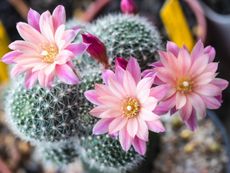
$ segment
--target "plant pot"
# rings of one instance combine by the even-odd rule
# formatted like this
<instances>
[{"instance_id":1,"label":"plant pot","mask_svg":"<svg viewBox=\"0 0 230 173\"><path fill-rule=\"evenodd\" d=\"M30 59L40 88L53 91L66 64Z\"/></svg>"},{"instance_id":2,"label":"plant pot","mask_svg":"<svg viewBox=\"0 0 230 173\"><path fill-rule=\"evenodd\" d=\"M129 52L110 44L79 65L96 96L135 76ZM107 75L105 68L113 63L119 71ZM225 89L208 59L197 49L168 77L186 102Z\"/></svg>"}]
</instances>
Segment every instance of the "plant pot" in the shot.
<instances>
[{"instance_id":1,"label":"plant pot","mask_svg":"<svg viewBox=\"0 0 230 173\"><path fill-rule=\"evenodd\" d=\"M230 142L229 135L226 130L223 124L218 117L216 113L212 111L208 111L207 114L208 118L210 118L211 119L213 123L217 128L220 132L222 136L225 146L225 150L228 157L228 161L226 165L226 173L230 173Z\"/></svg>"}]
</instances>

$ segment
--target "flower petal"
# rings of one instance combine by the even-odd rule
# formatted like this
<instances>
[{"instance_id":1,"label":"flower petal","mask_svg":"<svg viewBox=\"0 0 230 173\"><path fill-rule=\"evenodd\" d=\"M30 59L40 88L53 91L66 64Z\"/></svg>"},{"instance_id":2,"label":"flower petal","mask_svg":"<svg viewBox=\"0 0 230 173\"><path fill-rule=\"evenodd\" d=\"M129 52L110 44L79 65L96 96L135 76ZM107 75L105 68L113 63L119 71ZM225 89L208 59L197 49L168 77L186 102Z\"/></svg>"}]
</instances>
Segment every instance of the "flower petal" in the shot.
<instances>
[{"instance_id":1,"label":"flower petal","mask_svg":"<svg viewBox=\"0 0 230 173\"><path fill-rule=\"evenodd\" d=\"M195 112L195 110L193 110L191 115L189 119L185 122L188 128L189 128L193 131L195 131L197 127L197 120Z\"/></svg>"},{"instance_id":2,"label":"flower petal","mask_svg":"<svg viewBox=\"0 0 230 173\"><path fill-rule=\"evenodd\" d=\"M194 93L189 95L189 99L192 105L196 112L196 116L197 115L203 118L204 116L205 118L206 113L206 109L205 104L201 97L198 95Z\"/></svg>"},{"instance_id":3,"label":"flower petal","mask_svg":"<svg viewBox=\"0 0 230 173\"><path fill-rule=\"evenodd\" d=\"M96 90L89 90L85 92L84 95L88 101L89 101L94 104L99 105L100 105L100 104L97 98L98 96Z\"/></svg>"},{"instance_id":4,"label":"flower petal","mask_svg":"<svg viewBox=\"0 0 230 173\"><path fill-rule=\"evenodd\" d=\"M54 42L55 41L54 39L54 35L55 31L54 33L53 21L52 17L49 11L45 11L47 12L42 13L40 17L39 24L41 32L50 42Z\"/></svg>"},{"instance_id":5,"label":"flower petal","mask_svg":"<svg viewBox=\"0 0 230 173\"><path fill-rule=\"evenodd\" d=\"M145 155L147 149L146 146L146 142L142 140L137 137L135 138L134 139L132 143L133 146L136 152L137 152L141 155Z\"/></svg>"},{"instance_id":6,"label":"flower petal","mask_svg":"<svg viewBox=\"0 0 230 173\"><path fill-rule=\"evenodd\" d=\"M138 138L142 139L144 141L148 141L149 134L148 129L148 127L145 121L140 118L138 118L138 129L137 134Z\"/></svg>"},{"instance_id":7,"label":"flower petal","mask_svg":"<svg viewBox=\"0 0 230 173\"><path fill-rule=\"evenodd\" d=\"M73 30L68 30L64 31L64 32L62 36L62 40L66 41L65 42L65 45L69 45L75 38L77 34L77 32Z\"/></svg>"},{"instance_id":8,"label":"flower petal","mask_svg":"<svg viewBox=\"0 0 230 173\"><path fill-rule=\"evenodd\" d=\"M139 65L136 59L131 57L128 62L126 70L129 71L136 83L136 84L140 81L141 77L141 70Z\"/></svg>"},{"instance_id":9,"label":"flower petal","mask_svg":"<svg viewBox=\"0 0 230 173\"><path fill-rule=\"evenodd\" d=\"M113 71L111 70L105 70L102 74L102 78L104 83L107 85L108 85L108 81L110 78L114 79L115 75Z\"/></svg>"},{"instance_id":10,"label":"flower petal","mask_svg":"<svg viewBox=\"0 0 230 173\"><path fill-rule=\"evenodd\" d=\"M65 24L66 20L66 15L64 6L60 5L58 5L54 10L52 16L53 16L53 20L54 30L56 30L60 25Z\"/></svg>"},{"instance_id":11,"label":"flower petal","mask_svg":"<svg viewBox=\"0 0 230 173\"><path fill-rule=\"evenodd\" d=\"M86 51L89 45L84 43L73 43L71 44L64 49L66 49L72 52L74 52L72 53L76 55L74 56L82 56Z\"/></svg>"},{"instance_id":12,"label":"flower petal","mask_svg":"<svg viewBox=\"0 0 230 173\"><path fill-rule=\"evenodd\" d=\"M136 94L135 90L136 88L136 84L134 79L130 73L129 71L125 71L123 81L123 86L125 91L128 96L133 96L133 98Z\"/></svg>"},{"instance_id":13,"label":"flower petal","mask_svg":"<svg viewBox=\"0 0 230 173\"><path fill-rule=\"evenodd\" d=\"M92 116L99 118L102 113L108 110L107 106L98 106L94 108L89 112Z\"/></svg>"},{"instance_id":14,"label":"flower petal","mask_svg":"<svg viewBox=\"0 0 230 173\"><path fill-rule=\"evenodd\" d=\"M191 58L187 50L183 48L181 49L180 50L178 56L177 60L178 59L177 63L178 61L178 69L180 69L180 73L183 75L186 75L188 72L190 68L191 64Z\"/></svg>"},{"instance_id":15,"label":"flower petal","mask_svg":"<svg viewBox=\"0 0 230 173\"><path fill-rule=\"evenodd\" d=\"M216 55L216 53L215 49L211 46L207 46L204 50L204 53L207 53L209 56L209 62L213 62Z\"/></svg>"},{"instance_id":16,"label":"flower petal","mask_svg":"<svg viewBox=\"0 0 230 173\"><path fill-rule=\"evenodd\" d=\"M10 49L20 51L18 52L32 54L36 54L38 55L39 50L38 46L36 47L37 46L32 43L24 41L18 40L13 42L9 45L9 47Z\"/></svg>"},{"instance_id":17,"label":"flower petal","mask_svg":"<svg viewBox=\"0 0 230 173\"><path fill-rule=\"evenodd\" d=\"M119 117L115 119L110 123L109 128L109 134L114 134L119 131L126 126L128 119L121 117Z\"/></svg>"},{"instance_id":18,"label":"flower petal","mask_svg":"<svg viewBox=\"0 0 230 173\"><path fill-rule=\"evenodd\" d=\"M213 84L218 87L219 87L220 90L223 90L227 88L229 84L230 83L226 80L218 78L216 78L212 80L211 84Z\"/></svg>"},{"instance_id":19,"label":"flower petal","mask_svg":"<svg viewBox=\"0 0 230 173\"><path fill-rule=\"evenodd\" d=\"M159 116L152 112L143 108L140 110L140 111L139 115L141 119L143 119L145 121L151 121L159 119Z\"/></svg>"},{"instance_id":20,"label":"flower petal","mask_svg":"<svg viewBox=\"0 0 230 173\"><path fill-rule=\"evenodd\" d=\"M119 135L119 140L123 150L127 152L127 151L130 149L132 140L131 135L130 137L126 129L126 128L124 128L120 130Z\"/></svg>"},{"instance_id":21,"label":"flower petal","mask_svg":"<svg viewBox=\"0 0 230 173\"><path fill-rule=\"evenodd\" d=\"M40 14L36 11L30 8L29 12L28 13L27 20L29 25L30 25L40 32L39 22L40 16Z\"/></svg>"},{"instance_id":22,"label":"flower petal","mask_svg":"<svg viewBox=\"0 0 230 173\"><path fill-rule=\"evenodd\" d=\"M199 40L195 45L191 53L191 58L194 63L195 59L196 61L198 57L199 59L199 56L203 54L204 48L204 46L201 40Z\"/></svg>"},{"instance_id":23,"label":"flower petal","mask_svg":"<svg viewBox=\"0 0 230 173\"><path fill-rule=\"evenodd\" d=\"M26 89L31 89L34 85L38 78L38 73L36 72L27 72L25 79L25 85Z\"/></svg>"},{"instance_id":24,"label":"flower petal","mask_svg":"<svg viewBox=\"0 0 230 173\"><path fill-rule=\"evenodd\" d=\"M204 54L205 55L201 55L198 59L197 57L196 59L191 66L189 73L193 75L191 76L194 77L200 75L206 68L208 64L209 59L208 55Z\"/></svg>"},{"instance_id":25,"label":"flower petal","mask_svg":"<svg viewBox=\"0 0 230 173\"><path fill-rule=\"evenodd\" d=\"M158 104L154 110L154 114L155 113L159 115L162 115L166 113L175 106L176 100L176 96L174 93L174 95L167 99L168 100L162 101L159 103L159 106Z\"/></svg>"},{"instance_id":26,"label":"flower petal","mask_svg":"<svg viewBox=\"0 0 230 173\"><path fill-rule=\"evenodd\" d=\"M110 90L113 94L114 95L119 98L124 98L124 97L126 94L122 86L123 85L121 85L114 80L112 79L111 78L108 82L108 85Z\"/></svg>"},{"instance_id":27,"label":"flower petal","mask_svg":"<svg viewBox=\"0 0 230 173\"><path fill-rule=\"evenodd\" d=\"M155 121L147 122L148 128L150 130L156 133L164 132L165 130L165 129L161 121L159 120Z\"/></svg>"},{"instance_id":28,"label":"flower petal","mask_svg":"<svg viewBox=\"0 0 230 173\"><path fill-rule=\"evenodd\" d=\"M197 87L195 91L201 95L210 96L216 96L221 94L221 92L220 88L215 85L211 84L208 84L204 85Z\"/></svg>"},{"instance_id":29,"label":"flower petal","mask_svg":"<svg viewBox=\"0 0 230 173\"><path fill-rule=\"evenodd\" d=\"M192 113L192 109L193 109L191 104L189 100L190 99L187 99L186 104L182 107L180 111L180 115L183 121L187 121L190 117Z\"/></svg>"},{"instance_id":30,"label":"flower petal","mask_svg":"<svg viewBox=\"0 0 230 173\"><path fill-rule=\"evenodd\" d=\"M154 97L158 100L162 100L167 94L167 93L170 88L170 86L166 84L162 84L164 85L160 85L152 88L151 87L150 96Z\"/></svg>"},{"instance_id":31,"label":"flower petal","mask_svg":"<svg viewBox=\"0 0 230 173\"><path fill-rule=\"evenodd\" d=\"M169 52L173 53L175 57L177 57L179 52L179 48L174 42L168 41L167 40L166 50Z\"/></svg>"},{"instance_id":32,"label":"flower petal","mask_svg":"<svg viewBox=\"0 0 230 173\"><path fill-rule=\"evenodd\" d=\"M57 65L56 68L56 73L59 79L65 83L72 85L79 83L79 80L77 76L73 70L66 64L62 64L64 65Z\"/></svg>"},{"instance_id":33,"label":"flower petal","mask_svg":"<svg viewBox=\"0 0 230 173\"><path fill-rule=\"evenodd\" d=\"M127 123L127 130L129 134L133 139L136 134L137 134L138 128L138 122L136 118L131 118L133 119L129 119Z\"/></svg>"},{"instance_id":34,"label":"flower petal","mask_svg":"<svg viewBox=\"0 0 230 173\"><path fill-rule=\"evenodd\" d=\"M6 63L7 64L11 64L15 63L14 60L16 58L21 55L21 53L17 51L12 51L10 52L5 54L2 58L2 62Z\"/></svg>"},{"instance_id":35,"label":"flower petal","mask_svg":"<svg viewBox=\"0 0 230 173\"><path fill-rule=\"evenodd\" d=\"M26 71L27 69L19 65L16 65L12 68L11 73L11 77L14 77Z\"/></svg>"},{"instance_id":36,"label":"flower petal","mask_svg":"<svg viewBox=\"0 0 230 173\"><path fill-rule=\"evenodd\" d=\"M17 25L17 29L21 37L26 41L31 42L35 44L40 43L47 43L47 39L42 35L35 29L31 26L25 23L21 22L20 21Z\"/></svg>"},{"instance_id":37,"label":"flower petal","mask_svg":"<svg viewBox=\"0 0 230 173\"><path fill-rule=\"evenodd\" d=\"M207 108L210 109L217 109L221 106L221 102L216 98L214 97L202 96L202 98L205 103Z\"/></svg>"},{"instance_id":38,"label":"flower petal","mask_svg":"<svg viewBox=\"0 0 230 173\"><path fill-rule=\"evenodd\" d=\"M178 109L178 110L182 108L186 103L186 99L187 100L185 95L180 93L181 92L177 92L176 95L176 109Z\"/></svg>"},{"instance_id":39,"label":"flower petal","mask_svg":"<svg viewBox=\"0 0 230 173\"><path fill-rule=\"evenodd\" d=\"M113 119L102 119L98 121L95 125L93 129L93 134L98 135L104 134L108 132L108 129L109 125Z\"/></svg>"}]
</instances>

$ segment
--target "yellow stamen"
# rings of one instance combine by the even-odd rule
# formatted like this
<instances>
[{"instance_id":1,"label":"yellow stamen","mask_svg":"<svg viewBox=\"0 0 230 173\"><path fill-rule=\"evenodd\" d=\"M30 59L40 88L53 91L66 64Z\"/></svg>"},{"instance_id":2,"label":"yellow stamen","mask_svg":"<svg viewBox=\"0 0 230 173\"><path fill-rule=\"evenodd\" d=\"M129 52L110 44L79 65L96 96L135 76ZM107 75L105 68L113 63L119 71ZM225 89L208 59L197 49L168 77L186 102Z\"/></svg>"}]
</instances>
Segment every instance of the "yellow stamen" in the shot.
<instances>
[{"instance_id":1,"label":"yellow stamen","mask_svg":"<svg viewBox=\"0 0 230 173\"><path fill-rule=\"evenodd\" d=\"M58 49L56 45L54 44L51 44L44 46L43 51L41 53L42 57L43 55L42 61L46 63L53 63L55 60L58 53Z\"/></svg>"},{"instance_id":2,"label":"yellow stamen","mask_svg":"<svg viewBox=\"0 0 230 173\"><path fill-rule=\"evenodd\" d=\"M178 80L177 85L177 91L179 91L185 94L191 92L192 90L192 82L190 80L186 79L180 79L182 80Z\"/></svg>"},{"instance_id":3,"label":"yellow stamen","mask_svg":"<svg viewBox=\"0 0 230 173\"><path fill-rule=\"evenodd\" d=\"M132 97L125 99L122 106L123 111L123 115L128 118L130 119L135 117L138 116L140 109L140 105L139 101L135 98L130 98Z\"/></svg>"}]
</instances>

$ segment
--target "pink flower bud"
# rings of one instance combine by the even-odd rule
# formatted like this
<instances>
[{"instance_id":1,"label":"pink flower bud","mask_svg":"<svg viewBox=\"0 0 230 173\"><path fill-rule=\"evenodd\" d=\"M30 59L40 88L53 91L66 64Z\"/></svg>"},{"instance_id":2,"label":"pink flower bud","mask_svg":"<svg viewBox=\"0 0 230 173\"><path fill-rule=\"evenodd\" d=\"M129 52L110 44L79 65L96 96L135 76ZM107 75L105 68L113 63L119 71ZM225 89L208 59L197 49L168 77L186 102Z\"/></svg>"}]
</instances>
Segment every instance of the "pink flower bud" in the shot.
<instances>
[{"instance_id":1,"label":"pink flower bud","mask_svg":"<svg viewBox=\"0 0 230 173\"><path fill-rule=\"evenodd\" d=\"M84 33L83 35L82 33L83 42L90 45L88 46L87 51L90 55L92 57L97 60L105 66L106 69L109 66L107 53L106 52L106 48L104 44L105 43L103 43L95 36L89 33Z\"/></svg>"},{"instance_id":2,"label":"pink flower bud","mask_svg":"<svg viewBox=\"0 0 230 173\"><path fill-rule=\"evenodd\" d=\"M115 61L115 67L118 67L119 66L125 70L127 66L128 62L128 61L121 57L117 57Z\"/></svg>"},{"instance_id":3,"label":"pink flower bud","mask_svg":"<svg viewBox=\"0 0 230 173\"><path fill-rule=\"evenodd\" d=\"M134 0L121 0L121 2L120 7L122 12L126 14L136 14L137 12L137 8L135 3Z\"/></svg>"}]
</instances>

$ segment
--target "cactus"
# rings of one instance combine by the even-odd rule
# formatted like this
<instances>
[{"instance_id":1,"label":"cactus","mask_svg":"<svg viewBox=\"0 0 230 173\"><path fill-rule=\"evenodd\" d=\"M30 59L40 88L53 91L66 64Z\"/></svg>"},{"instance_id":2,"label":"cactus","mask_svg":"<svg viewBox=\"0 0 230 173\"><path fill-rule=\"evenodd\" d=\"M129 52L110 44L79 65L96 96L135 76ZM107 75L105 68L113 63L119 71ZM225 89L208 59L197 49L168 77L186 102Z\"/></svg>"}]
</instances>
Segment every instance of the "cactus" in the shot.
<instances>
[{"instance_id":1,"label":"cactus","mask_svg":"<svg viewBox=\"0 0 230 173\"><path fill-rule=\"evenodd\" d=\"M90 171L88 172L92 172L93 171L89 169L94 169L105 173L109 172L110 173L119 173L127 170L132 169L138 165L143 159L142 157L131 148L128 152L123 151L118 141L114 139L113 139L107 135L103 135L101 136L93 136L81 137L80 140L80 144L79 155L82 159L86 166Z\"/></svg>"},{"instance_id":2,"label":"cactus","mask_svg":"<svg viewBox=\"0 0 230 173\"><path fill-rule=\"evenodd\" d=\"M20 79L13 84L9 90L6 100L6 106L7 116L12 127L16 133L23 138L30 141L48 141L53 142L55 141L66 140L74 136L80 136L91 132L92 127L96 120L87 113L92 109L92 105L87 101L83 95L85 91L94 87L94 83L101 83L101 72L97 69L88 69L81 73L82 81L79 85L73 86L57 82L50 90L44 89L37 85L37 86L30 90L26 90Z\"/></svg>"},{"instance_id":3,"label":"cactus","mask_svg":"<svg viewBox=\"0 0 230 173\"><path fill-rule=\"evenodd\" d=\"M93 107L93 105L87 101L83 95L84 91L94 88L94 83L101 83L101 70L99 64L85 53L83 56L75 60L74 63L78 70L82 80L79 85L72 86L55 81L53 87L49 90L41 88L37 84L32 90L26 90L20 77L12 83L8 91L5 103L8 121L14 132L22 138L36 143L39 149L43 154L45 158L59 165L67 164L73 161L78 154L86 165L91 168L90 172L108 172L113 173L126 172L135 168L142 162L143 157L137 154L132 148L127 152L123 151L118 141L106 135L100 136L91 136L92 128L97 120L88 114ZM157 57L156 51L161 48L161 41L157 30L144 18L137 16L122 15L118 14L105 17L98 20L93 24L83 25L83 29L99 37L106 47L110 63L113 65L115 57L121 56L125 58L132 56L137 58L142 68L147 67L148 63L153 62ZM71 28L80 23L73 20L67 24L67 28ZM82 40L79 36L75 39L76 43ZM41 141L46 147L40 146Z\"/></svg>"},{"instance_id":4,"label":"cactus","mask_svg":"<svg viewBox=\"0 0 230 173\"><path fill-rule=\"evenodd\" d=\"M81 137L78 145L76 145L79 156L82 160L84 166L87 173L108 173L106 172L113 173L139 173L141 172L150 173L152 169L152 162L156 157L159 151L160 138L157 134L150 132L149 137L149 142L147 148L147 152L145 157L141 156L137 153L136 153L132 147L128 152L123 151L120 145L118 140L113 138L108 135L97 136L93 135L89 135L86 137Z\"/></svg>"},{"instance_id":5,"label":"cactus","mask_svg":"<svg viewBox=\"0 0 230 173\"><path fill-rule=\"evenodd\" d=\"M90 29L92 33L98 36L106 46L108 55L110 58L110 63L114 64L114 58L119 57L129 58L131 56L137 58L142 68L146 68L148 64L153 62L157 57L157 50L161 49L161 41L160 36L158 32L155 27L144 18L142 17L130 15L123 15L119 14L117 15L109 15L103 18L99 19L92 25Z\"/></svg>"},{"instance_id":6,"label":"cactus","mask_svg":"<svg viewBox=\"0 0 230 173\"><path fill-rule=\"evenodd\" d=\"M62 142L55 145L49 145L45 144L44 146L40 145L37 146L37 152L44 161L44 162L48 161L52 164L59 166L64 166L75 161L76 160L78 156L78 152L75 150L73 141L69 141L62 143Z\"/></svg>"}]
</instances>

